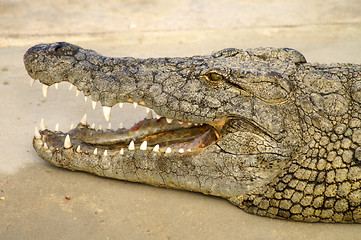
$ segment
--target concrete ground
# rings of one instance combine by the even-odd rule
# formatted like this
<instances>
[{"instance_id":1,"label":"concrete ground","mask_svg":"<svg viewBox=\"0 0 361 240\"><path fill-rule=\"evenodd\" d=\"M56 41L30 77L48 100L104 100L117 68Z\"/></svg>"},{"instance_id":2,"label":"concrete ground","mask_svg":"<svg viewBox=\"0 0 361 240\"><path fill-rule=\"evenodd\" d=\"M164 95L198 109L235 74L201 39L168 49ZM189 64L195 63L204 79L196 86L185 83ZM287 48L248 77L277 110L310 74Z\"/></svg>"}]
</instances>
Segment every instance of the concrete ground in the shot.
<instances>
[{"instance_id":1,"label":"concrete ground","mask_svg":"<svg viewBox=\"0 0 361 240\"><path fill-rule=\"evenodd\" d=\"M161 56L186 56L210 53L227 47L246 48L267 46L295 48L304 54L309 62L342 62L361 63L361 3L357 0L310 0L296 1L276 0L272 1L264 0L253 1L239 0L216 1L196 0L171 1L167 0L111 1L80 0L76 1L16 0L2 0L0 4L0 219L0 239L312 239L360 239L361 229L359 225L331 224L309 224L268 219L246 214L225 200L200 194L159 188L138 184L106 179L79 172L72 172L51 166L40 159L32 148L33 127L38 126L41 118L45 118L45 124L51 128L59 121L62 130L67 130L71 123L77 123L84 113L88 113L88 122L106 125L99 106L93 111L89 102L84 104L83 98L76 98L74 90L68 91L68 84L61 85L60 90L50 88L48 98L43 99L38 81L32 89L28 83L30 79L23 66L22 57L27 48L41 42L68 41L97 51L108 56L156 57ZM111 121L115 127L122 121L128 126L145 115L145 109L132 110L132 106L126 106L122 111L118 109L112 112Z\"/></svg>"}]
</instances>

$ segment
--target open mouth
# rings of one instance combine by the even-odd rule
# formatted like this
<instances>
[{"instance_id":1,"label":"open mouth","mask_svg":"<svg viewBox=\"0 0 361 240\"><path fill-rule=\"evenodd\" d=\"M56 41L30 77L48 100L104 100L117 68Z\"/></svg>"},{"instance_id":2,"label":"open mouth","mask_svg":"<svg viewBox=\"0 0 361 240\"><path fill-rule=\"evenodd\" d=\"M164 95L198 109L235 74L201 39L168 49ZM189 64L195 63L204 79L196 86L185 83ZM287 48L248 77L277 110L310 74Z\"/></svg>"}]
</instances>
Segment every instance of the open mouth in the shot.
<instances>
[{"instance_id":1,"label":"open mouth","mask_svg":"<svg viewBox=\"0 0 361 240\"><path fill-rule=\"evenodd\" d=\"M147 108L148 115L142 120L136 123L133 127L126 129L121 126L116 129L95 129L95 126L90 126L87 122L85 114L77 126L66 133L59 131L57 126L54 131L46 129L43 120L41 122L40 131L36 127L35 132L34 143L43 150L53 152L58 152L62 149L73 149L74 152L84 154L93 154L97 155L104 154L118 154L122 155L127 151L132 151L139 150L157 152L167 154L181 154L200 151L220 139L219 128L225 123L196 124L175 119L171 119L157 115L153 116L153 110ZM105 119L109 122L111 107L102 106ZM130 98L125 102L134 104L134 106L141 105L145 106L143 102L135 103ZM43 94L46 98L49 86L43 84ZM93 109L97 103L93 100ZM121 108L123 103L118 103ZM77 95L81 92L77 89ZM31 85L33 84L34 80L32 80ZM58 87L56 83L55 87Z\"/></svg>"}]
</instances>

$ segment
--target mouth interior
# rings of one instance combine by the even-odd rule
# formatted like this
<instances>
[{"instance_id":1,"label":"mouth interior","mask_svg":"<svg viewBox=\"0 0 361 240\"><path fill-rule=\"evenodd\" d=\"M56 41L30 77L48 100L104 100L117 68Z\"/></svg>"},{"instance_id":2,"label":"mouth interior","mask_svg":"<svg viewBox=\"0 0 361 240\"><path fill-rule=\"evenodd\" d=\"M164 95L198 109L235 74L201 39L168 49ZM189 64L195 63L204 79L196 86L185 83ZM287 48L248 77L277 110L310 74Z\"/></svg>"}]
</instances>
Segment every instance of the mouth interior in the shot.
<instances>
[{"instance_id":1,"label":"mouth interior","mask_svg":"<svg viewBox=\"0 0 361 240\"><path fill-rule=\"evenodd\" d=\"M159 116L154 119L151 113L151 117L147 116L145 119L138 122L132 127L128 129L120 128L117 129L97 130L92 126L92 127L83 119L75 128L66 133L57 130L53 131L47 130L42 126L40 134L47 146L56 151L66 146L65 141L67 134L70 137L72 146L79 146L86 151L90 152L96 149L112 150L127 149L133 144L135 149L149 150L156 149L161 152L166 152L168 148L173 152L193 152L205 148L220 139L219 128L220 124L216 123L205 124L197 124L189 122L184 122L177 120L172 120ZM125 102L133 103L130 98ZM140 146L145 143L146 149Z\"/></svg>"},{"instance_id":2,"label":"mouth interior","mask_svg":"<svg viewBox=\"0 0 361 240\"><path fill-rule=\"evenodd\" d=\"M115 130L109 129L104 131L91 128L88 124L79 123L79 125L68 133L74 139L78 140L83 146L87 145L88 147L111 150L115 150L123 148L127 148L132 140L137 148L146 140L148 148L154 148L157 144L160 150L164 150L168 147L175 151L179 151L181 149L191 151L199 150L208 146L219 139L219 135L213 127L207 124L196 126L194 124L182 123L175 121L168 123L164 117L159 119L145 119L137 123L131 129L119 129Z\"/></svg>"}]
</instances>

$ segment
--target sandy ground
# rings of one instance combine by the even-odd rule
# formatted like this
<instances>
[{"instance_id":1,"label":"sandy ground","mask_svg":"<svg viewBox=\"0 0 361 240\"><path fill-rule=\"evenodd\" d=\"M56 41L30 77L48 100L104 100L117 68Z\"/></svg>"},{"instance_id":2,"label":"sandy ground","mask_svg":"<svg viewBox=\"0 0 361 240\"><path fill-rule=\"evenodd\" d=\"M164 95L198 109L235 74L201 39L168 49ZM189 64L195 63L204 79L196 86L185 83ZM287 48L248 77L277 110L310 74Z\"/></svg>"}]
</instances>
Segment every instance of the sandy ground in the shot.
<instances>
[{"instance_id":1,"label":"sandy ground","mask_svg":"<svg viewBox=\"0 0 361 240\"><path fill-rule=\"evenodd\" d=\"M182 56L204 54L227 47L245 48L267 46L296 48L311 62L344 62L361 63L361 3L357 0L331 1L288 1L284 0L264 1L177 1L148 0L136 1L48 1L2 0L0 6L0 135L0 239L360 239L361 229L359 225L309 224L274 220L246 214L225 200L200 194L159 188L138 184L106 179L79 172L72 172L51 166L41 160L32 149L33 130L42 117L51 129L59 121L62 130L67 130L71 123L77 123L86 112L90 123L105 124L99 106L93 111L88 101L85 105L82 97L75 97L75 90L67 91L68 85L62 85L58 91L50 87L48 99L43 99L38 81L32 89L28 83L30 79L27 75L23 66L22 57L27 48L40 42L69 41L109 56L133 56L137 57ZM126 106L123 110L117 109L112 112L111 122L115 127L121 121L127 126L146 115L141 107L133 111L131 106Z\"/></svg>"}]
</instances>

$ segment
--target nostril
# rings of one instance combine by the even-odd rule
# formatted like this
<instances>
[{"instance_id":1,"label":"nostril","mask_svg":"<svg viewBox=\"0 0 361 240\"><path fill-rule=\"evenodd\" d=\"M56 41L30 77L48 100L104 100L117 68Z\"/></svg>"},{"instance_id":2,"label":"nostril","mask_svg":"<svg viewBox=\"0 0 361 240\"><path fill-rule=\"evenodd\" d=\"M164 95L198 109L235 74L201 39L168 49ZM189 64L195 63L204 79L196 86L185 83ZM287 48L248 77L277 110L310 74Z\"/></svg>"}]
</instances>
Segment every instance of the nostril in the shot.
<instances>
[{"instance_id":1,"label":"nostril","mask_svg":"<svg viewBox=\"0 0 361 240\"><path fill-rule=\"evenodd\" d=\"M60 56L71 56L76 54L79 48L80 47L74 46L76 45L69 44L65 42L58 42L56 46L54 46L54 50L53 50L55 55Z\"/></svg>"}]
</instances>

